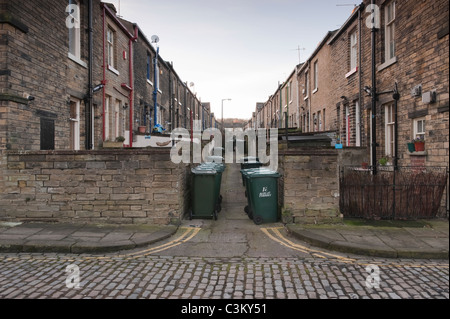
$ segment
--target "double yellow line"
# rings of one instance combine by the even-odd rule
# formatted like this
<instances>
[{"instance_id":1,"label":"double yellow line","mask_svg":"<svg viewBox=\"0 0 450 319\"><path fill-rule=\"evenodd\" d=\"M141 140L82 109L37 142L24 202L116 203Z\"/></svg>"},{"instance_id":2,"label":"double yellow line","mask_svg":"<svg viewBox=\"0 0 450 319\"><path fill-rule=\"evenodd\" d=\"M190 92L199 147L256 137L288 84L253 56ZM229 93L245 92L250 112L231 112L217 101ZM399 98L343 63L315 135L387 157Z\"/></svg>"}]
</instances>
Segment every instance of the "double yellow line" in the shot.
<instances>
[{"instance_id":1,"label":"double yellow line","mask_svg":"<svg viewBox=\"0 0 450 319\"><path fill-rule=\"evenodd\" d=\"M107 259L120 258L125 260L129 260L147 256L153 254L175 247L179 245L187 242L197 235L201 228L191 227L181 227L180 230L184 231L180 236L174 239L167 243L154 247L148 249L142 250L135 252L113 256L88 256L82 259L97 259L102 260Z\"/></svg>"},{"instance_id":2,"label":"double yellow line","mask_svg":"<svg viewBox=\"0 0 450 319\"><path fill-rule=\"evenodd\" d=\"M267 228L260 228L268 237L286 247L324 259L334 259L340 262L345 263L349 263L358 265L363 266L374 265L386 267L394 267L399 268L403 267L426 268L437 268L448 269L450 265L446 264L440 264L436 263L426 264L416 264L388 263L380 263L375 261L369 262L358 261L357 259L350 258L327 252L321 251L298 244L291 241L281 234L280 230L284 228L281 227L271 227Z\"/></svg>"},{"instance_id":3,"label":"double yellow line","mask_svg":"<svg viewBox=\"0 0 450 319\"><path fill-rule=\"evenodd\" d=\"M304 246L293 242L283 236L280 231L281 227L271 227L269 228L263 228L261 229L268 237L286 247L305 253L310 254L313 256L318 257L323 259L332 258L338 259L340 261L346 263L353 263L357 261L354 259L345 257L331 253L321 251Z\"/></svg>"}]
</instances>

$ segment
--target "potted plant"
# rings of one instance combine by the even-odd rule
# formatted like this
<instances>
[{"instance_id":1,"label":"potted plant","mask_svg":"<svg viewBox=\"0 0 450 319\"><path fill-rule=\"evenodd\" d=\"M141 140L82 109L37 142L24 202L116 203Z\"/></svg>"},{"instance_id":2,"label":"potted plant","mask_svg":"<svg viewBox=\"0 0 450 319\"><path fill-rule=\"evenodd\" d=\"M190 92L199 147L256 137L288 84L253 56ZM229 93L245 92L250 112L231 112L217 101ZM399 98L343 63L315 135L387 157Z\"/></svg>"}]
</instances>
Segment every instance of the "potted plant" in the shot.
<instances>
[{"instance_id":1,"label":"potted plant","mask_svg":"<svg viewBox=\"0 0 450 319\"><path fill-rule=\"evenodd\" d=\"M381 166L386 166L389 160L389 158L387 157L383 157L382 159L381 157L378 161Z\"/></svg>"},{"instance_id":2,"label":"potted plant","mask_svg":"<svg viewBox=\"0 0 450 319\"><path fill-rule=\"evenodd\" d=\"M139 126L138 129L139 134L145 134L146 132L146 126Z\"/></svg>"},{"instance_id":3,"label":"potted plant","mask_svg":"<svg viewBox=\"0 0 450 319\"><path fill-rule=\"evenodd\" d=\"M123 144L125 140L125 137L121 136L120 136L118 137L117 137L115 141L119 143L122 143Z\"/></svg>"},{"instance_id":4,"label":"potted plant","mask_svg":"<svg viewBox=\"0 0 450 319\"><path fill-rule=\"evenodd\" d=\"M408 144L407 142L408 151L411 153L415 152L415 147L414 140L410 141Z\"/></svg>"},{"instance_id":5,"label":"potted plant","mask_svg":"<svg viewBox=\"0 0 450 319\"><path fill-rule=\"evenodd\" d=\"M414 139L414 143L415 151L418 152L423 152L425 149L425 143L424 136L422 135L420 136L419 136Z\"/></svg>"}]
</instances>

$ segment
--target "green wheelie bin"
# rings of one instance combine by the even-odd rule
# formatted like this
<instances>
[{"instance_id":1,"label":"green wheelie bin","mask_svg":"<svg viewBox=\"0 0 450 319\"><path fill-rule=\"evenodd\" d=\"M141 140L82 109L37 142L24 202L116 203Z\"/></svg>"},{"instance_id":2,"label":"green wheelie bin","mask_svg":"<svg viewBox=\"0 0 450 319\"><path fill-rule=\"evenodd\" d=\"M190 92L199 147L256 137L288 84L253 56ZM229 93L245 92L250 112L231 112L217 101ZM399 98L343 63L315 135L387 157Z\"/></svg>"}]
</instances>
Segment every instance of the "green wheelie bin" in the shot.
<instances>
[{"instance_id":1,"label":"green wheelie bin","mask_svg":"<svg viewBox=\"0 0 450 319\"><path fill-rule=\"evenodd\" d=\"M217 212L216 208L217 200L217 182L216 180L218 173L214 168L200 167L191 169L192 177L192 208L189 213L189 218L212 218L217 220Z\"/></svg>"},{"instance_id":2,"label":"green wheelie bin","mask_svg":"<svg viewBox=\"0 0 450 319\"><path fill-rule=\"evenodd\" d=\"M223 164L209 163L204 163L199 165L197 168L200 169L213 169L217 171L217 174L215 178L215 188L216 208L217 212L221 212L221 207L222 199L221 190L222 176L225 169L225 165Z\"/></svg>"},{"instance_id":3,"label":"green wheelie bin","mask_svg":"<svg viewBox=\"0 0 450 319\"><path fill-rule=\"evenodd\" d=\"M261 168L263 164L260 162L258 157L254 157L248 156L240 159L241 171L242 174L242 170L256 168ZM242 177L243 186L245 186L245 179L243 174Z\"/></svg>"},{"instance_id":4,"label":"green wheelie bin","mask_svg":"<svg viewBox=\"0 0 450 319\"><path fill-rule=\"evenodd\" d=\"M203 164L214 164L216 165L216 169L219 173L219 179L218 183L219 187L219 192L218 196L219 200L219 205L222 201L222 196L220 193L220 189L222 178L223 173L225 170L225 162L223 157L221 156L211 155L213 156L209 156L206 158L207 162Z\"/></svg>"},{"instance_id":5,"label":"green wheelie bin","mask_svg":"<svg viewBox=\"0 0 450 319\"><path fill-rule=\"evenodd\" d=\"M247 199L247 206L245 206L244 210L247 214L250 219L253 219L253 210L251 206L250 197L249 195L250 191L249 187L250 187L249 183L246 182L247 180L252 174L257 173L261 174L262 173L274 173L274 171L267 168L251 168L249 169L243 169L240 171L242 175L243 183L245 187L245 196Z\"/></svg>"},{"instance_id":6,"label":"green wheelie bin","mask_svg":"<svg viewBox=\"0 0 450 319\"><path fill-rule=\"evenodd\" d=\"M248 195L249 209L249 218L251 216L255 224L259 225L265 223L276 222L278 219L278 179L281 175L277 172L264 169L260 170L256 169L247 173L246 183Z\"/></svg>"}]
</instances>

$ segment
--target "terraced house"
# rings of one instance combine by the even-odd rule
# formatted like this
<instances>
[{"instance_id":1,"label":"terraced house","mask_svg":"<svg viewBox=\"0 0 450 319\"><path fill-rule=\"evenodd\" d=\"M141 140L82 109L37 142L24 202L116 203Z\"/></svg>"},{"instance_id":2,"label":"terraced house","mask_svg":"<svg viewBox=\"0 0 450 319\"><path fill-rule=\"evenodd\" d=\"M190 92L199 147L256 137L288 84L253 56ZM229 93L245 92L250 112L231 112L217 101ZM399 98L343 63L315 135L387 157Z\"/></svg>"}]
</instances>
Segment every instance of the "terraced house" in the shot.
<instances>
[{"instance_id":1,"label":"terraced house","mask_svg":"<svg viewBox=\"0 0 450 319\"><path fill-rule=\"evenodd\" d=\"M157 124L162 125L169 132L175 125L190 128L191 118L206 121L208 112L202 112L201 102L186 83L181 80L174 68L159 55L155 65L155 46L137 25L118 17L114 5L95 0L69 0L65 1L47 0L39 2L1 0L0 7L1 56L0 61L1 86L0 101L2 105L1 114L0 149L47 150L92 150L104 146L104 142L115 141L118 137L128 148L136 145L139 126L148 126L145 131L149 133L153 127L154 112L156 100Z\"/></svg>"},{"instance_id":2,"label":"terraced house","mask_svg":"<svg viewBox=\"0 0 450 319\"><path fill-rule=\"evenodd\" d=\"M449 6L447 1L372 1L366 0L354 9L341 28L328 32L305 63L295 68L298 80L299 109L298 114L289 116L300 118L296 126L290 119L289 126L299 128L303 133L322 132L333 134L344 147L366 148L369 164L377 164L381 158L387 159L388 165L439 166L448 167L449 147L449 60L448 56ZM290 80L286 80L266 102L264 107L269 108L282 96ZM425 149L409 151L408 144L414 139L425 139ZM276 112L272 111L269 121L281 127Z\"/></svg>"}]
</instances>

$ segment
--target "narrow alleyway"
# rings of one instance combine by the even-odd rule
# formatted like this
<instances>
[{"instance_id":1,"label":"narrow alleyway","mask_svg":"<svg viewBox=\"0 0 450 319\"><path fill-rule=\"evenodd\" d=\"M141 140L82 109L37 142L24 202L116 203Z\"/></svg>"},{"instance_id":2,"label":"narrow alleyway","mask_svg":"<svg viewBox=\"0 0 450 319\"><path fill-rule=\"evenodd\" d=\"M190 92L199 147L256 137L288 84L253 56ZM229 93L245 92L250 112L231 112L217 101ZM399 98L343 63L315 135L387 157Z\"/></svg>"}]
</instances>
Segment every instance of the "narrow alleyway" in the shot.
<instances>
[{"instance_id":1,"label":"narrow alleyway","mask_svg":"<svg viewBox=\"0 0 450 319\"><path fill-rule=\"evenodd\" d=\"M184 244L165 251L164 254L176 256L228 257L306 257L307 255L302 253L282 246L268 237L261 229L273 227L282 227L282 223L276 223L256 225L248 217L243 208L247 205L247 200L245 196L245 190L242 184L240 169L240 164L228 164L222 179L221 193L223 197L222 208L217 220L201 219L183 220L183 226L189 226L200 227L201 231L193 238Z\"/></svg>"}]
</instances>

